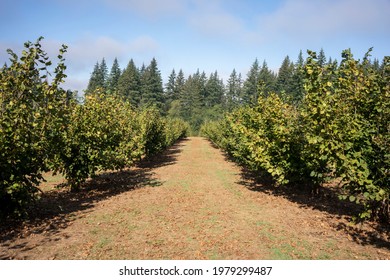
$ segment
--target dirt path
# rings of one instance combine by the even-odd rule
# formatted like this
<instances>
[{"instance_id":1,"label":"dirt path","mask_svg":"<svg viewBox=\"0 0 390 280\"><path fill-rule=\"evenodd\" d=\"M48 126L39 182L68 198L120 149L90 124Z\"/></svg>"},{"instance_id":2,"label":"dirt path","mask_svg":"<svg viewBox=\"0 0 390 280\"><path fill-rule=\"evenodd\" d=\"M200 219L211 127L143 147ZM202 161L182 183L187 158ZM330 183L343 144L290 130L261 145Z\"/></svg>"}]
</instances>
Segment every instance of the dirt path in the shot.
<instances>
[{"instance_id":1,"label":"dirt path","mask_svg":"<svg viewBox=\"0 0 390 280\"><path fill-rule=\"evenodd\" d=\"M228 161L220 151L212 147L204 138L194 137L180 142L163 155L157 163L145 164L137 168L112 175L104 175L98 180L91 181L89 185L100 184L106 189L91 196L80 196L67 197L69 205L59 202L57 213L48 212L57 223L48 223L49 219L33 225L27 225L20 231L13 231L2 237L0 245L0 258L25 259L390 259L390 244L386 231L377 233L368 224L361 228L348 226L346 216L334 214L322 204L302 203L298 197L294 198L270 192L266 187L245 178L240 168ZM115 189L107 193L106 188Z\"/></svg>"}]
</instances>

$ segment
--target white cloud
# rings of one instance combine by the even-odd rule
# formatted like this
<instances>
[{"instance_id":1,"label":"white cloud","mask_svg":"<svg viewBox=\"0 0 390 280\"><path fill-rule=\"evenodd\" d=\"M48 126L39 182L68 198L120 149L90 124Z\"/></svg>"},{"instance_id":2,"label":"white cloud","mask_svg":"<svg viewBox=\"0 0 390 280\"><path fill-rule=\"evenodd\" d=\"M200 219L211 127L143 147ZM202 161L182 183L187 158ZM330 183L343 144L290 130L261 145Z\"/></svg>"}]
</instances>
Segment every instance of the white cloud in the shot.
<instances>
[{"instance_id":1,"label":"white cloud","mask_svg":"<svg viewBox=\"0 0 390 280\"><path fill-rule=\"evenodd\" d=\"M141 36L130 42L129 46L128 46L130 51L139 53L141 52L145 53L146 52L151 52L155 51L160 48L159 47L158 43L152 38L149 36Z\"/></svg>"},{"instance_id":2,"label":"white cloud","mask_svg":"<svg viewBox=\"0 0 390 280\"><path fill-rule=\"evenodd\" d=\"M187 25L198 33L210 37L225 38L243 40L247 40L253 38L253 33L245 30L244 21L232 13L227 11L224 6L224 2L220 0L157 0L105 0L108 6L125 11L133 12L144 17L149 20L154 20L163 18L174 17L181 22L180 24Z\"/></svg>"},{"instance_id":3,"label":"white cloud","mask_svg":"<svg viewBox=\"0 0 390 280\"><path fill-rule=\"evenodd\" d=\"M65 57L65 63L67 66L66 74L68 75L65 85L71 89L80 91L86 88L89 77L94 65L104 57L107 60L108 68L116 56L120 62L122 60L123 68L131 58L138 57L144 58L147 57L153 57L159 49L158 43L151 36L141 36L129 41L121 41L105 36L95 37L89 36L85 36L70 42L65 43L68 47ZM63 43L57 40L45 39L41 41L43 50L47 53L50 59L53 63L53 69L57 62L57 56ZM23 48L23 44L0 42L0 68L4 62L9 63L9 56L6 52L6 48L10 48L19 56Z\"/></svg>"},{"instance_id":4,"label":"white cloud","mask_svg":"<svg viewBox=\"0 0 390 280\"><path fill-rule=\"evenodd\" d=\"M243 43L258 43L261 41L261 37L253 30L252 26L248 26L245 19L241 18L230 11L228 11L224 5L223 1L217 0L199 0L193 2L186 18L188 24L197 32L210 38L225 39L229 41Z\"/></svg>"},{"instance_id":5,"label":"white cloud","mask_svg":"<svg viewBox=\"0 0 390 280\"><path fill-rule=\"evenodd\" d=\"M388 12L390 9L390 1L386 0L373 0L369 1L363 0L330 0L326 1L312 0L287 0L280 8L273 13L259 18L259 29L271 36L285 36L289 38L305 39L334 38L342 36L365 34L390 34L387 28L390 24L390 19Z\"/></svg>"},{"instance_id":6,"label":"white cloud","mask_svg":"<svg viewBox=\"0 0 390 280\"><path fill-rule=\"evenodd\" d=\"M234 17L226 13L220 12L218 13L200 13L192 16L189 21L192 26L202 33L209 35L224 36L228 36L237 34L243 30L243 26L239 19Z\"/></svg>"},{"instance_id":7,"label":"white cloud","mask_svg":"<svg viewBox=\"0 0 390 280\"><path fill-rule=\"evenodd\" d=\"M109 37L102 36L97 38L84 38L69 44L69 48L67 56L67 65L69 65L69 71L70 73L66 85L74 86L73 89L79 90L79 91L86 88L90 73L92 70L96 62L100 62L103 57L107 60L108 68L116 56L119 61L123 61L122 66L124 67L130 59L136 56L142 56L146 55L153 56L155 52L159 49L158 43L152 38L148 36L141 36L129 41L119 41Z\"/></svg>"},{"instance_id":8,"label":"white cloud","mask_svg":"<svg viewBox=\"0 0 390 280\"><path fill-rule=\"evenodd\" d=\"M130 41L121 41L105 36L95 38L89 37L77 40L69 44L67 59L73 70L83 70L86 68L91 68L96 62L101 60L104 56L105 59L112 60L116 57L120 60L123 59L130 59L131 56L142 54L153 53L157 51L159 47L157 42L152 38L148 36L141 36Z\"/></svg>"},{"instance_id":9,"label":"white cloud","mask_svg":"<svg viewBox=\"0 0 390 280\"><path fill-rule=\"evenodd\" d=\"M158 18L163 16L178 15L184 11L187 1L177 0L141 0L105 0L106 4L117 9L131 11L140 13L143 15L153 19Z\"/></svg>"},{"instance_id":10,"label":"white cloud","mask_svg":"<svg viewBox=\"0 0 390 280\"><path fill-rule=\"evenodd\" d=\"M131 58L142 56L153 56L159 48L158 44L154 39L149 36L141 36L129 41L120 41L110 37L102 36L96 38L87 36L69 43L68 44L68 49L65 55L67 68L66 72L68 76L65 83L66 87L75 90L81 91L86 88L90 74L96 62L100 62L102 58L105 58L109 68L115 57L123 64L123 68ZM44 50L48 52L50 58L53 58L57 56L61 43L53 40L44 40L43 43Z\"/></svg>"},{"instance_id":11,"label":"white cloud","mask_svg":"<svg viewBox=\"0 0 390 280\"><path fill-rule=\"evenodd\" d=\"M89 79L89 75L88 77L81 78L79 75L75 74L69 74L65 80L65 84L62 86L63 88L73 90L71 91L77 90L80 96L83 92L83 89L84 91L87 87Z\"/></svg>"}]
</instances>

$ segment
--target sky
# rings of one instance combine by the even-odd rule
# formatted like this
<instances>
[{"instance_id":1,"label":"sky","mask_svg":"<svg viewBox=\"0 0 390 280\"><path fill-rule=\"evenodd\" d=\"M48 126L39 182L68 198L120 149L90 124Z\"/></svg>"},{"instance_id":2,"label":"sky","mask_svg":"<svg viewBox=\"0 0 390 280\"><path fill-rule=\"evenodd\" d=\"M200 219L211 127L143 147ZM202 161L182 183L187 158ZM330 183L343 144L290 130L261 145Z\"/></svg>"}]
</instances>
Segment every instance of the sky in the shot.
<instances>
[{"instance_id":1,"label":"sky","mask_svg":"<svg viewBox=\"0 0 390 280\"><path fill-rule=\"evenodd\" d=\"M327 57L340 60L342 50L350 48L356 58L362 58L369 48L373 46L372 56L381 60L385 56L390 55L390 0L192 0L0 0L0 65L10 60L6 51L8 47L18 54L22 51L24 42L35 42L40 35L45 38L41 44L54 62L62 43L69 47L66 55L67 77L64 88L81 91L86 88L94 65L104 57L110 69L115 56L118 60L121 68L125 68L131 58L137 66L148 65L154 56L165 82L172 70L183 70L186 76L195 73L198 69L209 74L217 70L220 77L226 81L233 69L241 73L244 79L256 57L261 64L265 59L269 68L274 71L278 70L284 58L288 55L295 62L301 49L305 55L307 49L317 51L323 48Z\"/></svg>"}]
</instances>

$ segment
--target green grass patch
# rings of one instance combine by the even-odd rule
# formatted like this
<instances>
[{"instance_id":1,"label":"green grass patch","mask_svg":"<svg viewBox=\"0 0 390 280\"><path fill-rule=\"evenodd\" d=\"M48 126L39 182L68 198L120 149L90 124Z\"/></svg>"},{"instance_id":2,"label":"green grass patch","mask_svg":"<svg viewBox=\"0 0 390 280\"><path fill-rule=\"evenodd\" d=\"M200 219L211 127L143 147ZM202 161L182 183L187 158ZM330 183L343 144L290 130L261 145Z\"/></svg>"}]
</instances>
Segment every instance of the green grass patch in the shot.
<instances>
[{"instance_id":1,"label":"green grass patch","mask_svg":"<svg viewBox=\"0 0 390 280\"><path fill-rule=\"evenodd\" d=\"M234 194L235 196L240 197L242 196L242 194L238 189L235 184L233 184L231 183L235 181L231 179L232 174L227 170L217 169L216 168L215 173L216 177L221 181L223 186L228 190Z\"/></svg>"}]
</instances>

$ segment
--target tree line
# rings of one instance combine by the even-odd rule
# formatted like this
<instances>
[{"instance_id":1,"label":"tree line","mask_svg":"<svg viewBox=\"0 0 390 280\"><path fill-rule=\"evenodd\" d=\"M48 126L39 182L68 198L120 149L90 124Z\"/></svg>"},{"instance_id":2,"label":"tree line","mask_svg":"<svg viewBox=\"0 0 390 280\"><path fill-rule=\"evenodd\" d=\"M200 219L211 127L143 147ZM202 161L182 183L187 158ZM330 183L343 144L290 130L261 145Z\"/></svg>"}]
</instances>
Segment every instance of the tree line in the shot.
<instances>
[{"instance_id":1,"label":"tree line","mask_svg":"<svg viewBox=\"0 0 390 280\"><path fill-rule=\"evenodd\" d=\"M155 58L153 58L148 66L137 67L132 59L122 71L116 57L109 72L104 58L95 64L86 90L86 94L100 88L107 93L116 93L137 108L152 104L157 107L163 115L179 118L189 122L193 134L197 134L202 124L206 121L219 119L226 112L238 107L257 103L259 86L264 94L275 92L285 101L298 107L301 103L305 93L304 86L305 77L303 71L306 63L301 50L296 61L292 61L289 56L286 56L277 72L272 71L268 66L265 59L261 64L257 58L252 64L245 78L234 69L225 83L219 76L218 70L208 75L203 71L198 70L194 73L186 76L182 70L172 70L165 85L163 85L162 77ZM318 52L318 62L321 67L328 66L338 67L338 61L331 58L327 58L323 49ZM380 63L378 59L368 60L368 65L375 71L383 71L384 63Z\"/></svg>"}]
</instances>

